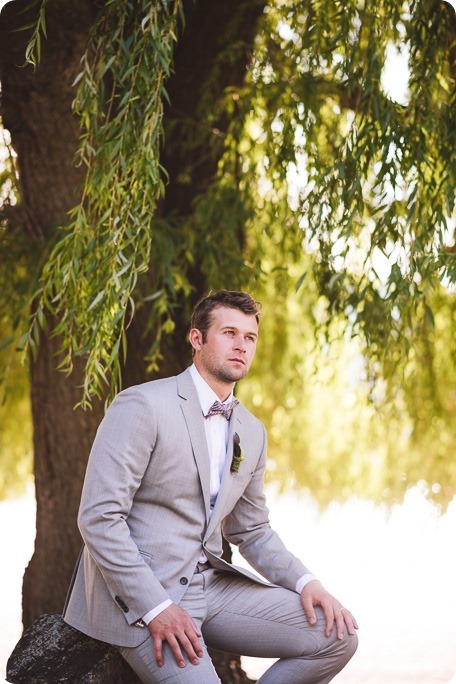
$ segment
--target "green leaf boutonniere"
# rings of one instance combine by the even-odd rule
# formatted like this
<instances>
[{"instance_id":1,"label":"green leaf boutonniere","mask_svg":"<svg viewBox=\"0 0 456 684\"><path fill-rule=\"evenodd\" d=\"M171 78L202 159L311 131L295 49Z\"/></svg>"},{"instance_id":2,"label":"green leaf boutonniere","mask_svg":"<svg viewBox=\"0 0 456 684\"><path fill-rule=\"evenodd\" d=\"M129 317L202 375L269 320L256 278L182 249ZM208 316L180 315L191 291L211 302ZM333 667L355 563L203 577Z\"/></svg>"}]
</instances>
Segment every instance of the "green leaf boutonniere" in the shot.
<instances>
[{"instance_id":1,"label":"green leaf boutonniere","mask_svg":"<svg viewBox=\"0 0 456 684\"><path fill-rule=\"evenodd\" d=\"M230 469L231 473L237 473L239 469L241 463L245 458L242 452L240 444L240 439L238 434L234 432L233 443L233 456Z\"/></svg>"}]
</instances>

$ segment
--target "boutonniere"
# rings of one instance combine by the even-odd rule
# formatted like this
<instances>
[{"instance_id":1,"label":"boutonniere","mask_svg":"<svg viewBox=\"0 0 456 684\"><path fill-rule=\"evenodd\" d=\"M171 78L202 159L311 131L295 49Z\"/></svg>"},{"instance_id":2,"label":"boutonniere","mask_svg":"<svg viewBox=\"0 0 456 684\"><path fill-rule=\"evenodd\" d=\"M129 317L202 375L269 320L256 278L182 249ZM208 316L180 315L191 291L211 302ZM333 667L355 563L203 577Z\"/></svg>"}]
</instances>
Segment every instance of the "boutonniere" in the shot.
<instances>
[{"instance_id":1,"label":"boutonniere","mask_svg":"<svg viewBox=\"0 0 456 684\"><path fill-rule=\"evenodd\" d=\"M241 463L245 458L242 452L240 444L240 439L238 434L234 432L233 443L233 456L230 469L231 473L237 473L239 469Z\"/></svg>"}]
</instances>

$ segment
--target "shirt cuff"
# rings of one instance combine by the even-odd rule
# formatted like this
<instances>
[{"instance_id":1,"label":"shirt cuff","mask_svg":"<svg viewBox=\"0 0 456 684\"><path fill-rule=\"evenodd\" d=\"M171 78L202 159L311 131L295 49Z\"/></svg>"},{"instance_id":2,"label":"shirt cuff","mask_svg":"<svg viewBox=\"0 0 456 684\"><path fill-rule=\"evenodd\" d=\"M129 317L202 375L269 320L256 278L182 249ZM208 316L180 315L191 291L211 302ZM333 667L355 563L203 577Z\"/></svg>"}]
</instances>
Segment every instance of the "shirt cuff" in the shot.
<instances>
[{"instance_id":1,"label":"shirt cuff","mask_svg":"<svg viewBox=\"0 0 456 684\"><path fill-rule=\"evenodd\" d=\"M299 595L300 594L304 588L309 582L317 579L318 578L311 573L308 573L304 575L297 581L296 586L296 591Z\"/></svg>"},{"instance_id":2,"label":"shirt cuff","mask_svg":"<svg viewBox=\"0 0 456 684\"><path fill-rule=\"evenodd\" d=\"M155 617L156 617L168 607L173 603L171 599L167 599L145 614L142 619L147 626Z\"/></svg>"}]
</instances>

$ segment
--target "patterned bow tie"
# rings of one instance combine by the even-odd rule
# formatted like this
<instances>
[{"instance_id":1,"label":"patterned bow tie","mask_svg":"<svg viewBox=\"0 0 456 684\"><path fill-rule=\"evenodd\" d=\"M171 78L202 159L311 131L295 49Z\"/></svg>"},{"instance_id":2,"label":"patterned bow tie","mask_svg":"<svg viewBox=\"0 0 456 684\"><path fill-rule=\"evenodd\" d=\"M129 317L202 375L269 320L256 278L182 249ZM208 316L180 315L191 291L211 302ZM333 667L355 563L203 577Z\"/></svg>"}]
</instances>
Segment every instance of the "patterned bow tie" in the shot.
<instances>
[{"instance_id":1,"label":"patterned bow tie","mask_svg":"<svg viewBox=\"0 0 456 684\"><path fill-rule=\"evenodd\" d=\"M209 411L205 416L205 418L215 415L222 415L228 420L230 419L232 411L239 402L237 399L233 399L229 404L225 405L218 401L214 402Z\"/></svg>"}]
</instances>

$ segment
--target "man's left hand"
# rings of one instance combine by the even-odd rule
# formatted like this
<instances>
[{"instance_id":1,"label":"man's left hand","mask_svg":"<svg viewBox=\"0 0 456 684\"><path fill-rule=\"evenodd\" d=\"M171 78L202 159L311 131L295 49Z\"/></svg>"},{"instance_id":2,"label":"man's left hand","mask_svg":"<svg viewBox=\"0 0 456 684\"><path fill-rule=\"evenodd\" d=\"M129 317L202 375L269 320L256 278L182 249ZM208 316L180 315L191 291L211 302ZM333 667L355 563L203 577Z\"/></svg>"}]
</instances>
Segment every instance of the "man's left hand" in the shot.
<instances>
[{"instance_id":1,"label":"man's left hand","mask_svg":"<svg viewBox=\"0 0 456 684\"><path fill-rule=\"evenodd\" d=\"M343 639L346 627L348 634L353 635L358 627L356 620L348 609L342 606L340 602L328 592L318 580L312 580L306 584L300 595L302 604L310 625L316 624L315 606L321 606L325 615L326 625L326 636L329 636L335 622L338 639Z\"/></svg>"}]
</instances>

